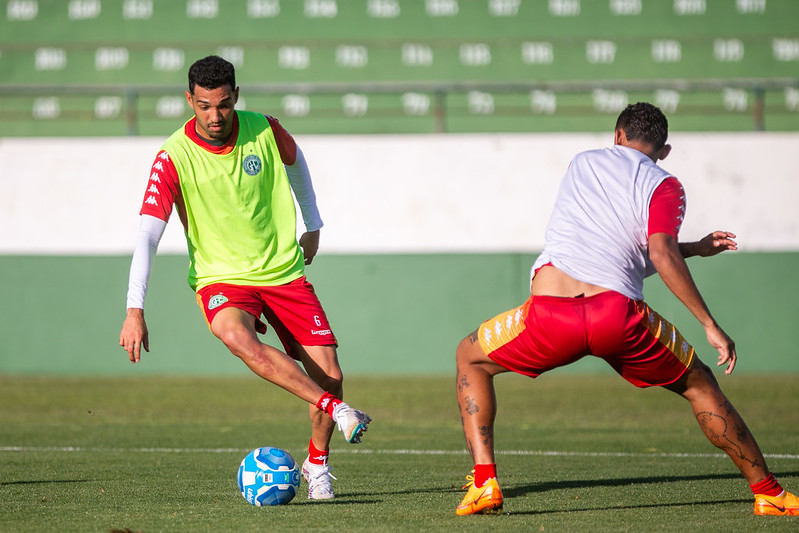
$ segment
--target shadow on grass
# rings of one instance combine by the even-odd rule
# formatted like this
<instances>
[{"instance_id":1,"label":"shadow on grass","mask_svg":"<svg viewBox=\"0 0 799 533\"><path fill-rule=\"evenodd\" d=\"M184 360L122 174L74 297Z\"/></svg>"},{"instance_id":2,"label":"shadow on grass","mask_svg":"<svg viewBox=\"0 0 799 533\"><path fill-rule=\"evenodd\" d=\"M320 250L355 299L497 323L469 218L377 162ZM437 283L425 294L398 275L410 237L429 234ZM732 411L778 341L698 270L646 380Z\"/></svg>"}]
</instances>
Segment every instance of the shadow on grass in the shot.
<instances>
[{"instance_id":1,"label":"shadow on grass","mask_svg":"<svg viewBox=\"0 0 799 533\"><path fill-rule=\"evenodd\" d=\"M30 480L8 481L0 482L0 486L23 485L48 484L55 484L78 483L85 483L93 480L85 479L63 480L52 479L50 480Z\"/></svg>"},{"instance_id":2,"label":"shadow on grass","mask_svg":"<svg viewBox=\"0 0 799 533\"><path fill-rule=\"evenodd\" d=\"M711 474L668 476L634 477L610 479L578 480L570 480L534 483L529 484L503 487L502 491L505 498L514 498L536 493L540 493L553 490L604 487L620 487L638 484L669 483L709 480L738 479L743 480L739 473L727 473L725 474ZM374 503L382 500L356 500L352 498L433 493L461 493L465 491L459 486L415 488L403 490L359 492L349 492L341 496L337 496L334 501L324 503L337 504ZM631 509L647 507L659 507L704 504L738 503L751 501L749 499L712 501L643 505L612 507L616 509ZM799 471L773 472L778 480L784 478L799 477ZM539 514L539 511L532 511L528 514ZM559 511L545 511L549 512L561 512Z\"/></svg>"},{"instance_id":3,"label":"shadow on grass","mask_svg":"<svg viewBox=\"0 0 799 533\"><path fill-rule=\"evenodd\" d=\"M587 480L569 480L533 483L518 486L503 487L503 495L512 498L534 493L539 493L552 490L581 488L625 486L635 484L664 483L710 480L733 479L743 479L739 473L727 473L725 474L711 474L643 477ZM799 471L774 473L778 479L784 477L794 477L799 476Z\"/></svg>"},{"instance_id":4,"label":"shadow on grass","mask_svg":"<svg viewBox=\"0 0 799 533\"><path fill-rule=\"evenodd\" d=\"M410 488L405 490L376 491L364 492L348 492L341 496L337 495L334 501L339 502L340 498L342 502L361 503L366 500L360 500L356 501L352 500L347 501L346 498L356 498L372 496L390 496L407 495L431 493L449 493L461 491L460 487L449 486L451 487Z\"/></svg>"},{"instance_id":5,"label":"shadow on grass","mask_svg":"<svg viewBox=\"0 0 799 533\"><path fill-rule=\"evenodd\" d=\"M504 511L503 514L516 516L529 515L542 515L562 513L587 512L596 511L623 510L649 509L658 508L685 507L703 505L736 504L754 504L754 498L747 498L745 499L709 500L680 502L658 503L655 502L648 504L609 506L590 507L578 508L569 508L541 510Z\"/></svg>"},{"instance_id":6,"label":"shadow on grass","mask_svg":"<svg viewBox=\"0 0 799 533\"><path fill-rule=\"evenodd\" d=\"M357 493L349 493L344 496L336 496L335 499L326 501L318 500L308 500L296 502L293 502L292 505L306 505L317 506L322 505L326 506L339 505L355 505L370 504L368 505L381 504L385 500L372 498L373 499L352 499L362 495ZM375 495L374 493L362 494L366 496L371 496Z\"/></svg>"}]
</instances>

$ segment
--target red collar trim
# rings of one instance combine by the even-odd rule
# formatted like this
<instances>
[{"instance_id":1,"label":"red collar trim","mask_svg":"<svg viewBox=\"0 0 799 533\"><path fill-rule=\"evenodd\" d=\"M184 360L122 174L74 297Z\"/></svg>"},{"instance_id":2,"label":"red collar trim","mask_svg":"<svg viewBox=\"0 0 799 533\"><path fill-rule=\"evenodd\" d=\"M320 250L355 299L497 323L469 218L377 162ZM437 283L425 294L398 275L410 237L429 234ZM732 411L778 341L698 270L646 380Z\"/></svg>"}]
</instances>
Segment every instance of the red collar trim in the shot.
<instances>
[{"instance_id":1,"label":"red collar trim","mask_svg":"<svg viewBox=\"0 0 799 533\"><path fill-rule=\"evenodd\" d=\"M225 154L231 152L236 145L239 129L239 121L238 114L235 112L232 131L227 142L221 146L217 146L210 144L196 133L196 116L186 123L184 130L185 135L190 138L193 142L209 152L217 154Z\"/></svg>"}]
</instances>

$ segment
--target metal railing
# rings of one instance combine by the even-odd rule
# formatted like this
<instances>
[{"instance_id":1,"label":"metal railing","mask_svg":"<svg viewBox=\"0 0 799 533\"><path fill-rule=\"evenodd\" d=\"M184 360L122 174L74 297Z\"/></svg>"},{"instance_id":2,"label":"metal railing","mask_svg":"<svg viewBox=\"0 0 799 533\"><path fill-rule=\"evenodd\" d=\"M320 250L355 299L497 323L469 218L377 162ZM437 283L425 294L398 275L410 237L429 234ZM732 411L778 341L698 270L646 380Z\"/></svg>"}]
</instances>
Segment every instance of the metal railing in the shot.
<instances>
[{"instance_id":1,"label":"metal railing","mask_svg":"<svg viewBox=\"0 0 799 533\"><path fill-rule=\"evenodd\" d=\"M656 105L658 97L677 95L677 101L666 99L661 105L667 113L681 112L678 99L699 93L723 93L731 91L744 91L748 97L744 103L732 101L727 105L721 98L716 103L694 105L694 112L704 112L745 114L751 117L751 130L765 130L765 118L768 113L796 114L796 126L788 128L799 132L799 78L692 79L505 82L482 81L436 82L415 81L270 83L242 84L243 97L284 97L288 95L311 97L357 94L369 96L393 94L401 95L410 93L428 95L429 105L422 114L432 121L432 131L438 133L450 132L449 121L455 113L469 113L474 110L459 108L451 102L454 97L484 94L499 98L505 96L550 95L554 98L580 94L588 98L571 109L572 114L616 114L626 103L625 98L629 93L648 95ZM149 111L143 110L139 100L145 97L181 97L187 87L175 84L150 85L146 84L69 84L60 86L40 84L0 84L0 96L5 103L0 106L0 115L7 122L31 120L30 111L18 102L32 98L53 97L90 97L114 96L122 99L120 118L124 118L126 135L139 135L143 115ZM492 109L492 113L478 110L475 114L513 115L526 111L522 106L512 105L504 109ZM766 95L779 91L785 94L782 104L767 108ZM528 114L558 114L557 108L537 110L527 107ZM400 117L405 112L398 103L392 113ZM160 118L174 120L174 115ZM18 104L9 103L16 97ZM596 101L604 96L606 101Z\"/></svg>"}]
</instances>

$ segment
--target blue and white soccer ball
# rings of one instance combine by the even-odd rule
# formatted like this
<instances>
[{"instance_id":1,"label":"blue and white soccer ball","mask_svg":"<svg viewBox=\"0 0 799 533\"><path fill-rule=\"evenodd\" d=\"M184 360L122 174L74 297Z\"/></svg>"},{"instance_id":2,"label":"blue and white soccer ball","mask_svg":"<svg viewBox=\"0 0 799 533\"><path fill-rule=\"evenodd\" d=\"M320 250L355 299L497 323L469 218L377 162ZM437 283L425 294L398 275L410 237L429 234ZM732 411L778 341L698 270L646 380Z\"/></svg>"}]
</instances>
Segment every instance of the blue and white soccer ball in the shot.
<instances>
[{"instance_id":1,"label":"blue and white soccer ball","mask_svg":"<svg viewBox=\"0 0 799 533\"><path fill-rule=\"evenodd\" d=\"M273 447L261 447L250 452L243 460L238 470L237 481L243 497L251 504L255 506L280 505L289 503L297 494L300 484L300 474L299 467L293 457L282 449Z\"/></svg>"}]
</instances>

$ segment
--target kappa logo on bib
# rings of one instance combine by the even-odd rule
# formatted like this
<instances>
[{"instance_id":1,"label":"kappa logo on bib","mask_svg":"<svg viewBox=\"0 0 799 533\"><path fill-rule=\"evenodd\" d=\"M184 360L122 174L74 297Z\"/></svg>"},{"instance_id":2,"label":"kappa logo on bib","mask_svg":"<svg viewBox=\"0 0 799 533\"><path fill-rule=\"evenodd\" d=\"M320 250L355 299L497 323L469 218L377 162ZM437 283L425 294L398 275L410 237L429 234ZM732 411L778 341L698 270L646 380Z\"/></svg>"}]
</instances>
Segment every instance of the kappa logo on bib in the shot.
<instances>
[{"instance_id":1,"label":"kappa logo on bib","mask_svg":"<svg viewBox=\"0 0 799 533\"><path fill-rule=\"evenodd\" d=\"M222 294L218 294L213 296L209 299L208 306L208 310L212 310L220 306L229 301L227 297Z\"/></svg>"},{"instance_id":2,"label":"kappa logo on bib","mask_svg":"<svg viewBox=\"0 0 799 533\"><path fill-rule=\"evenodd\" d=\"M242 165L245 173L251 176L255 176L261 171L262 165L261 159L256 155L252 154L247 156L243 159Z\"/></svg>"}]
</instances>

